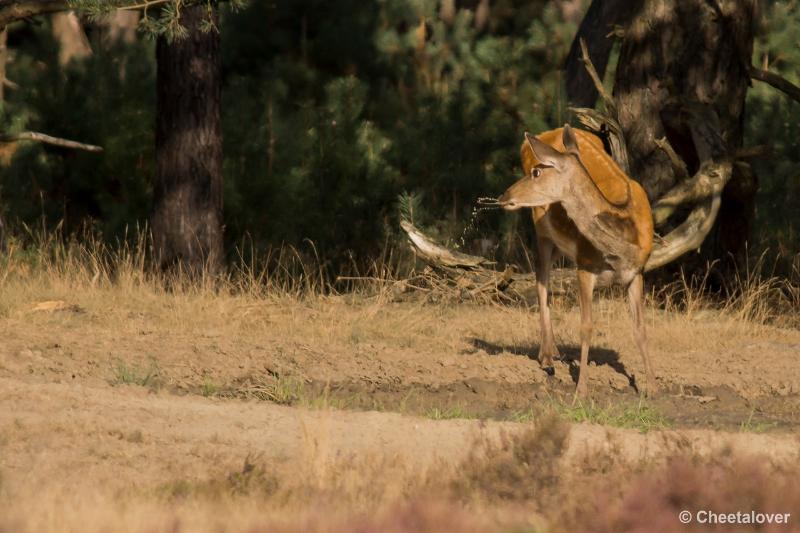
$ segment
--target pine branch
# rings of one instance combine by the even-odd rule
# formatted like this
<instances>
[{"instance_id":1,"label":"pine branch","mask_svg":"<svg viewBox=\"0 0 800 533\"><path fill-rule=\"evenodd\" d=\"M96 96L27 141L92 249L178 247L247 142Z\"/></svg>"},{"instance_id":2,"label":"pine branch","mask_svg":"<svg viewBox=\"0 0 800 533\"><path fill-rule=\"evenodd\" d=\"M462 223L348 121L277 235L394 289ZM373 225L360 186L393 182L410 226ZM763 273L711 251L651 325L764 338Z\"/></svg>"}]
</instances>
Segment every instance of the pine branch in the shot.
<instances>
[{"instance_id":1,"label":"pine branch","mask_svg":"<svg viewBox=\"0 0 800 533\"><path fill-rule=\"evenodd\" d=\"M138 4L128 5L117 8L120 10L133 10L146 9L153 6L164 4L173 0L152 0L144 2Z\"/></svg>"}]
</instances>

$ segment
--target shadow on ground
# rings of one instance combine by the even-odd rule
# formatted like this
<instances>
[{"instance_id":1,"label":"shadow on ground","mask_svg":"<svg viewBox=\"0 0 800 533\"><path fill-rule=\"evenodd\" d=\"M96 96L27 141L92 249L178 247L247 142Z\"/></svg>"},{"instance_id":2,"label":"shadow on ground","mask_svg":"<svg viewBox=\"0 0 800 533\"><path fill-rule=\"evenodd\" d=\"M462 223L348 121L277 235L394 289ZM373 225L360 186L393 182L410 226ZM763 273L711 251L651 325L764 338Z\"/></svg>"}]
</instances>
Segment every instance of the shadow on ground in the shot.
<instances>
[{"instance_id":1,"label":"shadow on ground","mask_svg":"<svg viewBox=\"0 0 800 533\"><path fill-rule=\"evenodd\" d=\"M539 345L506 345L493 343L479 338L469 338L468 341L475 350L465 353L474 353L479 350L491 355L497 355L503 353L525 356L532 360L538 360ZM619 374L625 377L634 391L638 392L635 376L629 373L624 364L620 361L619 354L616 350L596 347L591 347L589 353L589 361L599 366L604 365L608 366ZM573 382L577 384L579 373L580 346L574 345L566 345L558 347L561 353L560 361L569 366L569 372Z\"/></svg>"}]
</instances>

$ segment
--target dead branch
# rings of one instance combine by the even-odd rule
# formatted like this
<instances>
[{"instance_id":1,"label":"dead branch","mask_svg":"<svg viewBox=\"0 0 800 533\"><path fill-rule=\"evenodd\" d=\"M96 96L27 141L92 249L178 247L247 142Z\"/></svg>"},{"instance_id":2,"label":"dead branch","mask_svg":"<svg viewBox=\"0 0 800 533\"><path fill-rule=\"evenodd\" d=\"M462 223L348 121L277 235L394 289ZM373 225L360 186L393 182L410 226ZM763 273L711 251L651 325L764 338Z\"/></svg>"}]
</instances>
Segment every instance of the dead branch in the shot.
<instances>
[{"instance_id":1,"label":"dead branch","mask_svg":"<svg viewBox=\"0 0 800 533\"><path fill-rule=\"evenodd\" d=\"M531 273L517 273L515 268L509 267L502 272L486 267L494 263L482 257L470 255L451 250L437 243L408 221L402 221L401 225L418 256L440 275L425 274L423 282L435 291L457 293L459 298L468 297L487 296L502 300L527 300L523 293L532 293L535 289L535 275ZM551 273L551 293L556 294L563 294L571 291L575 283L575 274L573 269L554 269Z\"/></svg>"},{"instance_id":2,"label":"dead branch","mask_svg":"<svg viewBox=\"0 0 800 533\"><path fill-rule=\"evenodd\" d=\"M582 53L581 60L586 70L592 80L610 115L616 117L617 113L615 102L612 97L608 93L590 58L585 40L581 37L579 41Z\"/></svg>"},{"instance_id":3,"label":"dead branch","mask_svg":"<svg viewBox=\"0 0 800 533\"><path fill-rule=\"evenodd\" d=\"M580 41L584 39L590 52L590 57L600 78L604 76L615 40L608 37L609 32L626 26L638 9L637 3L630 0L596 0L591 2L581 22L564 63L566 92L569 102L578 107L593 107L597 98L597 93L594 85L591 81L581 59Z\"/></svg>"},{"instance_id":4,"label":"dead branch","mask_svg":"<svg viewBox=\"0 0 800 533\"><path fill-rule=\"evenodd\" d=\"M756 67L751 65L749 68L749 74L751 78L768 84L774 88L782 92L797 102L800 102L800 87L787 80L778 74L765 70Z\"/></svg>"},{"instance_id":5,"label":"dead branch","mask_svg":"<svg viewBox=\"0 0 800 533\"><path fill-rule=\"evenodd\" d=\"M669 158L678 181L682 181L688 177L688 170L685 163L675 151L665 136L654 141L657 146L666 153Z\"/></svg>"},{"instance_id":6,"label":"dead branch","mask_svg":"<svg viewBox=\"0 0 800 533\"><path fill-rule=\"evenodd\" d=\"M622 130L618 121L616 105L612 97L606 90L595 68L589 55L585 40L581 37L579 41L582 54L581 59L585 69L603 100L606 108L606 114L591 108L584 108L570 107L580 122L589 129L601 135L607 134L612 153L612 157L626 174L630 174L630 166L627 148Z\"/></svg>"},{"instance_id":7,"label":"dead branch","mask_svg":"<svg viewBox=\"0 0 800 533\"><path fill-rule=\"evenodd\" d=\"M91 152L99 152L104 151L102 147L95 145L87 144L62 138L52 136L37 132L28 131L15 134L10 134L0 135L0 143L8 143L22 141L30 141L41 142L57 146L73 149L83 150Z\"/></svg>"},{"instance_id":8,"label":"dead branch","mask_svg":"<svg viewBox=\"0 0 800 533\"><path fill-rule=\"evenodd\" d=\"M0 0L0 28L4 28L11 23L38 15L66 10L68 7L66 0Z\"/></svg>"},{"instance_id":9,"label":"dead branch","mask_svg":"<svg viewBox=\"0 0 800 533\"><path fill-rule=\"evenodd\" d=\"M680 205L693 202L698 202L721 192L729 176L724 171L723 165L707 161L692 178L683 181L660 198L653 206L652 212L655 225L660 226L669 218Z\"/></svg>"},{"instance_id":10,"label":"dead branch","mask_svg":"<svg viewBox=\"0 0 800 533\"><path fill-rule=\"evenodd\" d=\"M571 107L569 109L573 112L580 123L589 130L601 136L606 135L608 136L612 157L618 165L626 174L630 175L630 168L628 152L624 137L621 128L617 119L594 109L588 108L579 108Z\"/></svg>"},{"instance_id":11,"label":"dead branch","mask_svg":"<svg viewBox=\"0 0 800 533\"><path fill-rule=\"evenodd\" d=\"M469 269L473 270L477 269L482 265L492 264L486 258L466 254L456 251L448 249L437 244L424 234L408 221L404 220L399 223L414 246L426 260L436 265L456 268Z\"/></svg>"},{"instance_id":12,"label":"dead branch","mask_svg":"<svg viewBox=\"0 0 800 533\"><path fill-rule=\"evenodd\" d=\"M721 201L721 194L715 194L702 205L695 208L683 223L661 240L654 248L644 268L645 273L667 264L688 251L699 249L706 236L711 229L718 213ZM730 167L727 172L730 176Z\"/></svg>"},{"instance_id":13,"label":"dead branch","mask_svg":"<svg viewBox=\"0 0 800 533\"><path fill-rule=\"evenodd\" d=\"M694 177L681 183L655 204L653 211L655 223L665 220L680 203L703 201L700 205L696 206L684 222L668 234L655 246L645 267L645 271L649 271L668 263L687 252L698 249L713 226L720 208L722 191L732 175L733 157L725 152L725 145L720 133L719 117L710 105L694 103L685 105L685 109L692 117L689 123L693 141L701 162L700 168Z\"/></svg>"},{"instance_id":14,"label":"dead branch","mask_svg":"<svg viewBox=\"0 0 800 533\"><path fill-rule=\"evenodd\" d=\"M146 10L150 7L163 4L168 2L171 0L150 0L137 4L125 6L118 8L120 10Z\"/></svg>"},{"instance_id":15,"label":"dead branch","mask_svg":"<svg viewBox=\"0 0 800 533\"><path fill-rule=\"evenodd\" d=\"M737 150L734 154L734 159L739 160L757 158L769 155L772 153L772 146L768 145L757 145L750 147L744 147Z\"/></svg>"}]
</instances>

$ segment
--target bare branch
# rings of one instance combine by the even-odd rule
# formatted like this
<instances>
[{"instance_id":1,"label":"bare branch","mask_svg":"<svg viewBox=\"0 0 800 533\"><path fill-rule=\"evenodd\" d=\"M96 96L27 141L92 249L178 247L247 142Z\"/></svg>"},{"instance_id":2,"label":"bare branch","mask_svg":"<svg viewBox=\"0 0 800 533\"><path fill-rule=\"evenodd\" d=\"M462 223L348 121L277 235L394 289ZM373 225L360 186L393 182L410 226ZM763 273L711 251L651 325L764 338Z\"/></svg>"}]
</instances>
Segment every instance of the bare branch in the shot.
<instances>
[{"instance_id":1,"label":"bare branch","mask_svg":"<svg viewBox=\"0 0 800 533\"><path fill-rule=\"evenodd\" d=\"M703 203L695 207L685 221L667 235L655 247L645 267L645 271L649 271L668 263L687 252L699 248L712 228L720 208L722 191L732 176L733 160L730 154L725 154L724 141L720 135L719 118L711 106L695 103L686 106L686 110L692 115L693 119L690 123L691 134L701 163L700 170L690 179L680 184L657 202L653 209L654 223L663 222L674 210L681 203L706 199Z\"/></svg>"},{"instance_id":2,"label":"bare branch","mask_svg":"<svg viewBox=\"0 0 800 533\"><path fill-rule=\"evenodd\" d=\"M590 58L585 40L582 38L579 40L582 53L581 61L584 65L586 70L593 82L606 107L610 114L616 117L617 113L615 102L612 97L608 93Z\"/></svg>"},{"instance_id":3,"label":"bare branch","mask_svg":"<svg viewBox=\"0 0 800 533\"><path fill-rule=\"evenodd\" d=\"M673 214L677 207L685 203L698 202L721 192L730 175L724 173L720 164L711 162L703 165L692 178L681 182L658 200L653 206L652 212L655 225L660 227Z\"/></svg>"},{"instance_id":4,"label":"bare branch","mask_svg":"<svg viewBox=\"0 0 800 533\"><path fill-rule=\"evenodd\" d=\"M644 268L645 272L653 270L671 262L688 251L699 249L705 238L712 228L720 207L721 199L721 194L714 194L714 196L701 205L696 207L683 223L661 240L654 248Z\"/></svg>"},{"instance_id":5,"label":"bare branch","mask_svg":"<svg viewBox=\"0 0 800 533\"><path fill-rule=\"evenodd\" d=\"M745 159L757 158L769 155L772 153L773 146L769 145L758 145L750 147L744 147L737 150L734 154L734 159L740 160Z\"/></svg>"},{"instance_id":6,"label":"bare branch","mask_svg":"<svg viewBox=\"0 0 800 533\"><path fill-rule=\"evenodd\" d=\"M451 250L440 246L431 240L408 221L404 220L400 224L402 228L407 234L413 245L426 257L431 259L437 264L452 267L471 269L476 268L483 264L492 263L485 258L478 256L474 256Z\"/></svg>"},{"instance_id":7,"label":"bare branch","mask_svg":"<svg viewBox=\"0 0 800 533\"><path fill-rule=\"evenodd\" d=\"M581 107L593 107L597 98L597 93L581 60L580 39L587 43L592 62L600 78L604 76L615 40L609 37L609 31L615 32L618 27L626 27L631 17L640 9L636 0L593 0L586 11L576 35L571 44L570 49L564 64L565 69L566 93L571 104Z\"/></svg>"},{"instance_id":8,"label":"bare branch","mask_svg":"<svg viewBox=\"0 0 800 533\"><path fill-rule=\"evenodd\" d=\"M41 14L50 13L66 10L68 7L66 0L25 0L21 1L9 0L0 0L0 28L4 28L9 24L14 22Z\"/></svg>"},{"instance_id":9,"label":"bare branch","mask_svg":"<svg viewBox=\"0 0 800 533\"><path fill-rule=\"evenodd\" d=\"M671 162L678 181L686 179L689 174L685 163L675 151L665 136L660 139L655 139L655 144L668 155Z\"/></svg>"},{"instance_id":10,"label":"bare branch","mask_svg":"<svg viewBox=\"0 0 800 533\"><path fill-rule=\"evenodd\" d=\"M586 108L578 108L570 107L569 109L575 114L577 119L589 130L601 135L608 134L613 159L626 174L630 175L630 167L627 146L620 126L617 119L594 109Z\"/></svg>"},{"instance_id":11,"label":"bare branch","mask_svg":"<svg viewBox=\"0 0 800 533\"><path fill-rule=\"evenodd\" d=\"M531 273L516 273L512 267L501 272L488 267L492 262L485 258L461 253L447 248L437 243L408 221L401 221L401 227L406 233L416 253L428 264L452 280L454 284L471 296L487 291L505 292L511 285L512 291L518 293L535 290L535 276ZM550 279L552 294L564 294L575 286L576 279L574 269L552 269Z\"/></svg>"},{"instance_id":12,"label":"bare branch","mask_svg":"<svg viewBox=\"0 0 800 533\"><path fill-rule=\"evenodd\" d=\"M99 152L104 151L102 147L47 135L42 133L29 131L16 134L10 134L0 135L0 143L6 143L22 141L35 141L67 148L83 150L91 152Z\"/></svg>"},{"instance_id":13,"label":"bare branch","mask_svg":"<svg viewBox=\"0 0 800 533\"><path fill-rule=\"evenodd\" d=\"M143 9L145 10L152 6L160 5L168 2L172 0L152 0L144 2L138 4L130 5L117 8L120 10L138 10Z\"/></svg>"},{"instance_id":14,"label":"bare branch","mask_svg":"<svg viewBox=\"0 0 800 533\"><path fill-rule=\"evenodd\" d=\"M779 90L794 100L800 103L800 88L776 73L761 69L751 65L749 68L749 74L751 78L764 82Z\"/></svg>"}]
</instances>

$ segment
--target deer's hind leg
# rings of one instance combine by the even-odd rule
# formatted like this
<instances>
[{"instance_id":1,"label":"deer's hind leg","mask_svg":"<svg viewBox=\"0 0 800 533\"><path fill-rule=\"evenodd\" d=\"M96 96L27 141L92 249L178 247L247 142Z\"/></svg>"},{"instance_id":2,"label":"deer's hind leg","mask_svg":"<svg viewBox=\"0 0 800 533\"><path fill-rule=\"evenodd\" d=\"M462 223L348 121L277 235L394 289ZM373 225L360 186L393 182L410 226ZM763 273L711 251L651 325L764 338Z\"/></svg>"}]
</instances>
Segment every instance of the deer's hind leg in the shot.
<instances>
[{"instance_id":1,"label":"deer's hind leg","mask_svg":"<svg viewBox=\"0 0 800 533\"><path fill-rule=\"evenodd\" d=\"M542 367L549 376L554 374L553 359L560 359L560 354L556 346L552 326L549 309L548 290L549 278L555 247L553 242L545 238L537 238L537 245L538 251L536 265L536 272L537 292L539 308L541 340L539 350L538 359Z\"/></svg>"},{"instance_id":2,"label":"deer's hind leg","mask_svg":"<svg viewBox=\"0 0 800 533\"><path fill-rule=\"evenodd\" d=\"M588 391L588 356L593 327L592 314L592 301L593 293L596 281L596 275L588 271L578 268L577 274L581 317L580 336L581 347L579 375L576 390L575 399L585 397Z\"/></svg>"},{"instance_id":3,"label":"deer's hind leg","mask_svg":"<svg viewBox=\"0 0 800 533\"><path fill-rule=\"evenodd\" d=\"M645 382L639 386L640 390L645 396L651 393L655 390L655 378L651 365L647 345L643 312L643 277L640 272L633 280L628 287L628 295L629 303L633 324L634 338L641 355L645 371Z\"/></svg>"}]
</instances>

